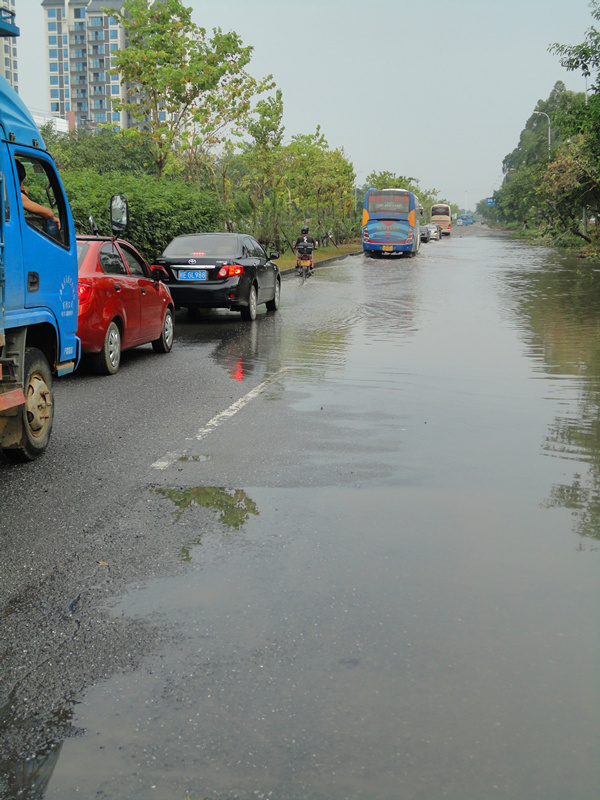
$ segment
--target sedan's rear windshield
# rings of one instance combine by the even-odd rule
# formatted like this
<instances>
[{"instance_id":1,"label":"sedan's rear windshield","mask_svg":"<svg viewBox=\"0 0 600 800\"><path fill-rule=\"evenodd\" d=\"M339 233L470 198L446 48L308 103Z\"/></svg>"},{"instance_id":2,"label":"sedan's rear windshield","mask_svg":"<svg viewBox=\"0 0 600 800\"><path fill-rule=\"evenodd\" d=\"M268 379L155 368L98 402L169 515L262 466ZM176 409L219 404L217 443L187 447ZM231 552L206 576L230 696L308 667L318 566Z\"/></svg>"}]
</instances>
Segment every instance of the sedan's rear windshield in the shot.
<instances>
[{"instance_id":1,"label":"sedan's rear windshield","mask_svg":"<svg viewBox=\"0 0 600 800\"><path fill-rule=\"evenodd\" d=\"M77 241L77 247L78 269L81 268L83 261L89 249L89 243L85 242Z\"/></svg>"},{"instance_id":2,"label":"sedan's rear windshield","mask_svg":"<svg viewBox=\"0 0 600 800\"><path fill-rule=\"evenodd\" d=\"M239 249L239 242L237 237L225 235L190 235L175 238L167 247L162 255L165 257L176 257L180 256L199 257L228 257L237 256Z\"/></svg>"}]
</instances>

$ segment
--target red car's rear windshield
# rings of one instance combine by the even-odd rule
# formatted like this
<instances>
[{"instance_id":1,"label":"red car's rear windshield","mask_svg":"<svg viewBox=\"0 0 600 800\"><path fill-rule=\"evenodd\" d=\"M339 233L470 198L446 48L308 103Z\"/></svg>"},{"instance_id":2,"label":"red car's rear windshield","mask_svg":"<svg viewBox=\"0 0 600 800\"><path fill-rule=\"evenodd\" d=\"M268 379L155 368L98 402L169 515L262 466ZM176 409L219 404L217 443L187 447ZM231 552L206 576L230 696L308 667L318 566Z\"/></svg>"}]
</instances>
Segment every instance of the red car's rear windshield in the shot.
<instances>
[{"instance_id":1,"label":"red car's rear windshield","mask_svg":"<svg viewBox=\"0 0 600 800\"><path fill-rule=\"evenodd\" d=\"M219 257L223 258L237 256L239 249L239 241L237 237L213 235L190 235L176 238L168 245L163 254L164 257L175 257L179 256L200 257Z\"/></svg>"}]
</instances>

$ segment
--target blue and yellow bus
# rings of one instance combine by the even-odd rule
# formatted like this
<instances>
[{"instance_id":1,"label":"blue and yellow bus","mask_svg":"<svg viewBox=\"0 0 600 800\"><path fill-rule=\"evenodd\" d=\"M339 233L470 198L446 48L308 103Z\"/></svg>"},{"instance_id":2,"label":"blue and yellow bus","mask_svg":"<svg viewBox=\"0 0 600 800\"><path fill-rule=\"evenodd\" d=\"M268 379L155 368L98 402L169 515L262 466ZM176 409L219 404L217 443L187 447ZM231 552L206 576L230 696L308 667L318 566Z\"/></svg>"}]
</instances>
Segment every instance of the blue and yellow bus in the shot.
<instances>
[{"instance_id":1,"label":"blue and yellow bus","mask_svg":"<svg viewBox=\"0 0 600 800\"><path fill-rule=\"evenodd\" d=\"M416 195L408 190L393 188L380 190L371 188L366 191L363 211L362 230L363 251L369 256L386 253L391 254L396 253L414 255L418 252L420 245L420 220L423 210Z\"/></svg>"}]
</instances>

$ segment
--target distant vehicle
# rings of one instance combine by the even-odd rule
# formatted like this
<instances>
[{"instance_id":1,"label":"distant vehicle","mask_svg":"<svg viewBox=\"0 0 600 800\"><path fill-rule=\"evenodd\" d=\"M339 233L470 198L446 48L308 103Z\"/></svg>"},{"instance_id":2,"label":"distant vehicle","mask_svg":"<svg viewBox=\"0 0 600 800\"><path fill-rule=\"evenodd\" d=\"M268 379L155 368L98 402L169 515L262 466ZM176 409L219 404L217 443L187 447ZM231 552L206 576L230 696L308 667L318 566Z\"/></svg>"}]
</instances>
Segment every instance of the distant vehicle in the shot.
<instances>
[{"instance_id":1,"label":"distant vehicle","mask_svg":"<svg viewBox=\"0 0 600 800\"><path fill-rule=\"evenodd\" d=\"M441 229L442 235L451 235L451 207L447 204L439 203L433 205L431 209L431 223L437 224Z\"/></svg>"},{"instance_id":2,"label":"distant vehicle","mask_svg":"<svg viewBox=\"0 0 600 800\"><path fill-rule=\"evenodd\" d=\"M421 242L429 243L431 237L430 235L430 231L428 226L424 226L420 228L420 236Z\"/></svg>"},{"instance_id":3,"label":"distant vehicle","mask_svg":"<svg viewBox=\"0 0 600 800\"><path fill-rule=\"evenodd\" d=\"M383 254L406 254L413 256L418 252L420 245L420 221L423 211L415 194L407 190L394 188L380 190L371 187L366 193L364 202L362 226L363 250L367 256Z\"/></svg>"},{"instance_id":4,"label":"distant vehicle","mask_svg":"<svg viewBox=\"0 0 600 800\"><path fill-rule=\"evenodd\" d=\"M462 220L462 224L465 225L470 225L474 223L474 215L471 211L467 213L463 214L460 216L460 220Z\"/></svg>"},{"instance_id":5,"label":"distant vehicle","mask_svg":"<svg viewBox=\"0 0 600 800\"><path fill-rule=\"evenodd\" d=\"M431 239L440 240L442 236L442 232L440 226L436 224L430 223L424 227L429 231Z\"/></svg>"},{"instance_id":6,"label":"distant vehicle","mask_svg":"<svg viewBox=\"0 0 600 800\"><path fill-rule=\"evenodd\" d=\"M172 349L174 332L174 305L169 291L161 281L166 275L162 269L151 270L146 261L132 245L115 237L77 236L77 245L79 268L79 307L77 332L81 340L82 352L91 355L95 370L101 374L115 374L119 368L122 350L151 342L156 353L167 353Z\"/></svg>"},{"instance_id":7,"label":"distant vehicle","mask_svg":"<svg viewBox=\"0 0 600 800\"><path fill-rule=\"evenodd\" d=\"M167 272L165 279L171 292L176 308L183 307L193 310L199 308L224 308L240 312L244 320L255 320L258 304L265 304L268 311L277 311L280 302L281 278L279 269L275 262L280 254L276 252L266 253L263 247L252 237L246 234L228 233L199 233L179 236L172 240L156 263Z\"/></svg>"}]
</instances>

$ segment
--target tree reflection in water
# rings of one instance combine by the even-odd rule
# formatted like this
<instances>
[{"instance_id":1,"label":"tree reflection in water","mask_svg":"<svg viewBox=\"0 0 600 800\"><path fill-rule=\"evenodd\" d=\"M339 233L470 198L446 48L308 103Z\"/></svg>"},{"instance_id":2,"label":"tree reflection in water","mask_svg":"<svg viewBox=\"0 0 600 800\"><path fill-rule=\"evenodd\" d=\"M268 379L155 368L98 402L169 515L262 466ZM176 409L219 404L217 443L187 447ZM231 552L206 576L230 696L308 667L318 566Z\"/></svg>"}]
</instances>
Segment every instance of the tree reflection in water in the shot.
<instances>
[{"instance_id":1,"label":"tree reflection in water","mask_svg":"<svg viewBox=\"0 0 600 800\"><path fill-rule=\"evenodd\" d=\"M510 283L518 298L519 309L534 335L532 346L543 353L545 373L555 377L576 378L577 399L568 403L564 415L557 417L541 447L547 455L578 462L581 468L574 472L570 483L556 484L551 488L549 496L541 505L545 508L564 508L571 511L574 519L574 532L582 537L600 540L600 273L595 269L596 263L582 263L580 259L562 256L549 252L546 268L511 276Z\"/></svg>"}]
</instances>

